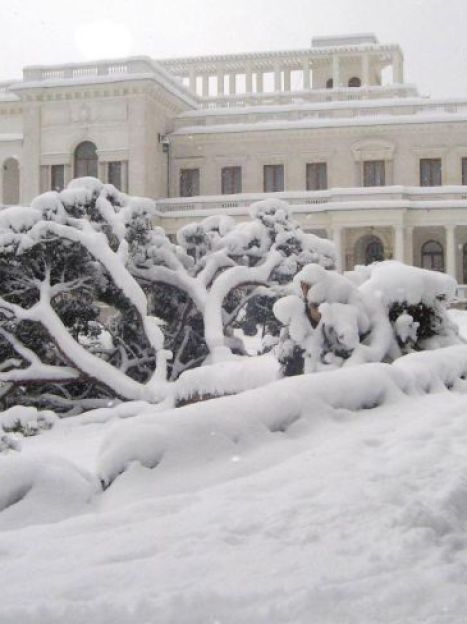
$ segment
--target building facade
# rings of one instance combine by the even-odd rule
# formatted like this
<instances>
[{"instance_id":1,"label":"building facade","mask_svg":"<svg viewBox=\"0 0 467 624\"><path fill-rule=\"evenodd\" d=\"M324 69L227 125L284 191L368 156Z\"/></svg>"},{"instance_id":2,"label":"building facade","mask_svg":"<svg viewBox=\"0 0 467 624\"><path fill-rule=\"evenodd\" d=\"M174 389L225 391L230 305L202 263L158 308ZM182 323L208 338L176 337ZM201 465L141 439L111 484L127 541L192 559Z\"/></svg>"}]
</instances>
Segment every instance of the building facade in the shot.
<instances>
[{"instance_id":1,"label":"building facade","mask_svg":"<svg viewBox=\"0 0 467 624\"><path fill-rule=\"evenodd\" d=\"M186 223L220 211L244 219L251 203L271 194L288 201L305 229L333 239L340 253L340 269L382 258L396 258L416 265L447 272L467 284L467 99L432 99L420 96L415 86L404 83L403 53L397 44L380 44L374 35L315 38L308 49L156 60L144 57L90 63L25 67L22 80L0 84L0 205L27 204L39 193L62 188L73 176L94 175L128 193L156 198L159 222L170 234Z\"/></svg>"}]
</instances>

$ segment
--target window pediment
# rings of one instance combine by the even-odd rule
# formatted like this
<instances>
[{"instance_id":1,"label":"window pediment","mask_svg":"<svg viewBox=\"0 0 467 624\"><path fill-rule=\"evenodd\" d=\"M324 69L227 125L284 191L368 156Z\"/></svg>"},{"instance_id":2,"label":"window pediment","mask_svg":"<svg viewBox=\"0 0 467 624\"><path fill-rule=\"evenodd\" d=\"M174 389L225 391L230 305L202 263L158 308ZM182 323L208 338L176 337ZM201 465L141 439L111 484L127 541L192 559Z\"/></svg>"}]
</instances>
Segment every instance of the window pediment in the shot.
<instances>
[{"instance_id":1,"label":"window pediment","mask_svg":"<svg viewBox=\"0 0 467 624\"><path fill-rule=\"evenodd\" d=\"M374 140L368 140L366 141L360 141L352 146L352 153L356 162L384 160L382 161L393 160L395 149L395 144L386 141Z\"/></svg>"}]
</instances>

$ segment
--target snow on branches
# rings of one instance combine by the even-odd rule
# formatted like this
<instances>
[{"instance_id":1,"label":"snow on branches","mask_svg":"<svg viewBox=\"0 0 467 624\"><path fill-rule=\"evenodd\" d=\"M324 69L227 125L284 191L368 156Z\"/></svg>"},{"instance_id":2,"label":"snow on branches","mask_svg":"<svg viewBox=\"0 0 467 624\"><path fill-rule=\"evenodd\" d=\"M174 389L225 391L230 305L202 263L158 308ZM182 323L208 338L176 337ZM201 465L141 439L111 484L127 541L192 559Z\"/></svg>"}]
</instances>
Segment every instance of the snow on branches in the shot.
<instances>
[{"instance_id":1,"label":"snow on branches","mask_svg":"<svg viewBox=\"0 0 467 624\"><path fill-rule=\"evenodd\" d=\"M406 353L452 345L462 342L455 327L448 318L446 311L448 302L454 298L456 286L455 280L446 275L409 266L393 261L387 261L360 268L343 276L316 265L308 265L294 277L293 284L294 293L280 299L274 304L274 313L283 326L280 339L275 351L285 376L370 362L391 361Z\"/></svg>"},{"instance_id":2,"label":"snow on branches","mask_svg":"<svg viewBox=\"0 0 467 624\"><path fill-rule=\"evenodd\" d=\"M251 221L239 224L227 216L208 217L199 223L187 225L178 232L176 244L171 241L162 228L153 225L154 203L150 200L128 196L92 177L73 180L63 192L48 192L34 199L31 207L11 207L0 212L0 397L6 407L19 402L72 411L101 405L107 399L162 401L169 393L167 378L174 380L185 370L202 364L208 356L212 363L231 358L232 349L243 350L231 332L237 315L254 296L289 282L300 269L311 262L330 269L336 260L332 243L302 231L292 220L287 204L275 199L256 203L251 210ZM101 311L105 305L111 312L104 321Z\"/></svg>"}]
</instances>

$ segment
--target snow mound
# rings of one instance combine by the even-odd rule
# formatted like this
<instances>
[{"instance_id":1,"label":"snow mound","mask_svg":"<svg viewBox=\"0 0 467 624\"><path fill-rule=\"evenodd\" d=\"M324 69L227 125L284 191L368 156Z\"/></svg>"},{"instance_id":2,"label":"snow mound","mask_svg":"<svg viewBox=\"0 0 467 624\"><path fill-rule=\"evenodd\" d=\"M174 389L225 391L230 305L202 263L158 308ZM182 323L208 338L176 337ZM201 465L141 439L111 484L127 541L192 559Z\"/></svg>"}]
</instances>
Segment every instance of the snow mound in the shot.
<instances>
[{"instance_id":1,"label":"snow mound","mask_svg":"<svg viewBox=\"0 0 467 624\"><path fill-rule=\"evenodd\" d=\"M372 408L401 399L404 395L415 396L452 389L467 391L467 346L455 346L432 352L417 353L402 357L393 364L370 364L284 379L233 397L226 397L161 413L157 419L146 417L138 421L118 425L104 441L99 458L99 476L106 486L135 462L149 468L156 468L161 471L183 472L220 457L233 456L271 440L278 435L290 435L294 432L307 431L314 421L330 408L357 410Z\"/></svg>"},{"instance_id":2,"label":"snow mound","mask_svg":"<svg viewBox=\"0 0 467 624\"><path fill-rule=\"evenodd\" d=\"M0 431L9 432L13 431L21 433L24 435L34 435L42 429L50 429L58 419L54 412L49 410L39 411L36 407L21 406L17 405L10 408L0 413Z\"/></svg>"},{"instance_id":3,"label":"snow mound","mask_svg":"<svg viewBox=\"0 0 467 624\"><path fill-rule=\"evenodd\" d=\"M56 522L85 511L87 505L100 488L94 477L62 458L50 456L25 457L21 454L0 455L0 529L18 528L26 525Z\"/></svg>"},{"instance_id":4,"label":"snow mound","mask_svg":"<svg viewBox=\"0 0 467 624\"><path fill-rule=\"evenodd\" d=\"M204 397L235 394L264 385L279 378L280 374L279 362L271 355L267 354L259 357L244 357L225 361L188 370L181 375L175 384L175 399L177 403Z\"/></svg>"}]
</instances>

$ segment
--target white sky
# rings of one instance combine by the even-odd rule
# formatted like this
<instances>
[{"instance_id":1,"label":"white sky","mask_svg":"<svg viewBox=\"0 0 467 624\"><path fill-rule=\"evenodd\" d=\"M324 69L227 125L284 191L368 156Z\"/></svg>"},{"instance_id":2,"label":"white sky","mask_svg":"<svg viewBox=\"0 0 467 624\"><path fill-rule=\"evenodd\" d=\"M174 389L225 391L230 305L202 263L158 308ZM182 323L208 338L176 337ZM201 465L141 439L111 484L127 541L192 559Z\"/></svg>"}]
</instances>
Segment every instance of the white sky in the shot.
<instances>
[{"instance_id":1,"label":"white sky","mask_svg":"<svg viewBox=\"0 0 467 624\"><path fill-rule=\"evenodd\" d=\"M467 0L0 0L0 79L20 78L23 65L48 64L141 54L162 57L308 47L312 36L364 32L374 32L382 43L400 43L405 53L406 80L418 84L422 93L430 93L434 96L467 96Z\"/></svg>"}]
</instances>

